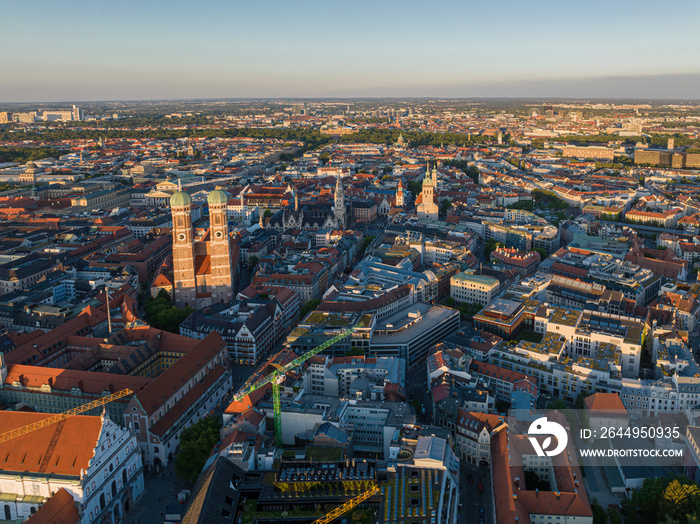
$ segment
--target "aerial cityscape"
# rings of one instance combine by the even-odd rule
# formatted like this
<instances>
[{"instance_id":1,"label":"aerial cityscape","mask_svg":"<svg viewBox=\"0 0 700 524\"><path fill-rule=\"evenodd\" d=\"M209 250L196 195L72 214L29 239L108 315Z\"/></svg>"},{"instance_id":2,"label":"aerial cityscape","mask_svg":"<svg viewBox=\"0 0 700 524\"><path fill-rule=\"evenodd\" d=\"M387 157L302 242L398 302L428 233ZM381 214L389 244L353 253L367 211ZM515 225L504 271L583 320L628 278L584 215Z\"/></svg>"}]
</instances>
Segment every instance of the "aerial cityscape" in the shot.
<instances>
[{"instance_id":1,"label":"aerial cityscape","mask_svg":"<svg viewBox=\"0 0 700 524\"><path fill-rule=\"evenodd\" d=\"M0 44L8 51L0 91L0 524L234 523L239 524L691 524L700 522L700 135L699 4L677 1L662 10L643 0L632 13L616 2L576 6L544 2L473 6L444 2L427 12L418 2L339 5L271 2L269 6L214 2L198 8L180 2L107 5L8 2ZM608 21L625 16L615 32Z\"/></svg>"}]
</instances>

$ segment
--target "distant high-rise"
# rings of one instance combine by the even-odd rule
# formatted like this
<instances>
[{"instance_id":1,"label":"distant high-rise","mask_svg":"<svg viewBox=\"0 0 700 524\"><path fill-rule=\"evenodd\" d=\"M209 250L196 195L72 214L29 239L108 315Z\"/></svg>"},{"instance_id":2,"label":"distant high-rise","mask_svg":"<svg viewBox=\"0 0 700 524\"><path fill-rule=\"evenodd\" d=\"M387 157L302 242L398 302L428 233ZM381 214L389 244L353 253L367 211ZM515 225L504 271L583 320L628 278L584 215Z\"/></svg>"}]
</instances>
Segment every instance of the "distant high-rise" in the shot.
<instances>
[{"instance_id":1,"label":"distant high-rise","mask_svg":"<svg viewBox=\"0 0 700 524\"><path fill-rule=\"evenodd\" d=\"M669 150L674 150L675 148L675 142L674 138L670 138L668 139L667 148Z\"/></svg>"},{"instance_id":2,"label":"distant high-rise","mask_svg":"<svg viewBox=\"0 0 700 524\"><path fill-rule=\"evenodd\" d=\"M82 121L83 119L83 114L81 109L75 105L73 105L72 110L72 119L75 121Z\"/></svg>"}]
</instances>

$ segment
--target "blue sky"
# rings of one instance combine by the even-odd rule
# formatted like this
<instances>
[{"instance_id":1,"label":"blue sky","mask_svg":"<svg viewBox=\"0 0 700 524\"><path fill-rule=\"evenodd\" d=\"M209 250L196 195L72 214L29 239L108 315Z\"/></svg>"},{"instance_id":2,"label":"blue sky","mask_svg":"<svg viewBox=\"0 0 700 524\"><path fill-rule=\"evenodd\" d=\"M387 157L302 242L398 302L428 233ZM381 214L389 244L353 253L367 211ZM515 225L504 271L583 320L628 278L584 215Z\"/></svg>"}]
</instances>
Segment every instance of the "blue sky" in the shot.
<instances>
[{"instance_id":1,"label":"blue sky","mask_svg":"<svg viewBox=\"0 0 700 524\"><path fill-rule=\"evenodd\" d=\"M26 1L2 0L0 102L176 98L414 96L471 97L494 96L700 98L700 4L697 0L639 1L457 1L449 2L358 0L352 2L273 0L204 2L160 1Z\"/></svg>"}]
</instances>

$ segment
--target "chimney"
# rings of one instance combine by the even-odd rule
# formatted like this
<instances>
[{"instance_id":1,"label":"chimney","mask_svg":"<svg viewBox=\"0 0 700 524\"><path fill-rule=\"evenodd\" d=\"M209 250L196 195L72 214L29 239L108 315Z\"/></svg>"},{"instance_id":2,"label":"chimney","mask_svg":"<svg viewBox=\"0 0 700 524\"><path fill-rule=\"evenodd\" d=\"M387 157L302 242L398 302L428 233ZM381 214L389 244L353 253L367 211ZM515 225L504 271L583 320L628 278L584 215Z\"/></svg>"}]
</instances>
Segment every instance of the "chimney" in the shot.
<instances>
[{"instance_id":1,"label":"chimney","mask_svg":"<svg viewBox=\"0 0 700 524\"><path fill-rule=\"evenodd\" d=\"M557 500L560 500L561 494L559 491L556 491L555 494Z\"/></svg>"}]
</instances>

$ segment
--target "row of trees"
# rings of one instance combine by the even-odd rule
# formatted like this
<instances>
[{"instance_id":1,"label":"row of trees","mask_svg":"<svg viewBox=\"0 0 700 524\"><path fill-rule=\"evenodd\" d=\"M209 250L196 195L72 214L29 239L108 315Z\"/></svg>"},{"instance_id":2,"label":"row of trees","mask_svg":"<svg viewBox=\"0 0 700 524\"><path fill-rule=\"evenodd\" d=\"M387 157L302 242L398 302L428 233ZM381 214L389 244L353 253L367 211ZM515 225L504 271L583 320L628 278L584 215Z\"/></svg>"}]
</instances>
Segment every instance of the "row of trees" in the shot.
<instances>
[{"instance_id":1,"label":"row of trees","mask_svg":"<svg viewBox=\"0 0 700 524\"><path fill-rule=\"evenodd\" d=\"M630 498L622 501L622 513L625 518L625 523L634 524L700 524L700 486L694 481L683 475L672 475L663 477L645 479L642 487L634 490Z\"/></svg>"},{"instance_id":2,"label":"row of trees","mask_svg":"<svg viewBox=\"0 0 700 524\"><path fill-rule=\"evenodd\" d=\"M56 158L68 153L66 151L48 147L39 147L35 148L21 147L4 147L0 149L0 163L7 163L11 162L24 163L49 157Z\"/></svg>"}]
</instances>

